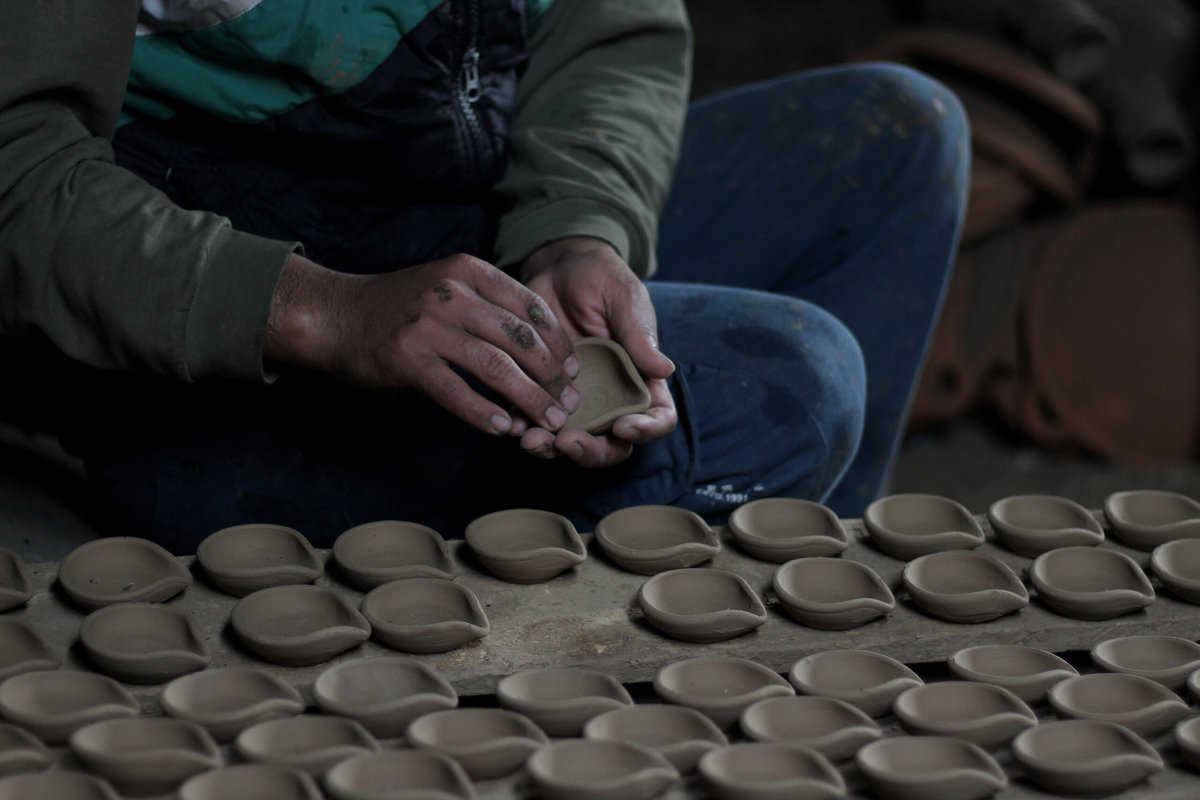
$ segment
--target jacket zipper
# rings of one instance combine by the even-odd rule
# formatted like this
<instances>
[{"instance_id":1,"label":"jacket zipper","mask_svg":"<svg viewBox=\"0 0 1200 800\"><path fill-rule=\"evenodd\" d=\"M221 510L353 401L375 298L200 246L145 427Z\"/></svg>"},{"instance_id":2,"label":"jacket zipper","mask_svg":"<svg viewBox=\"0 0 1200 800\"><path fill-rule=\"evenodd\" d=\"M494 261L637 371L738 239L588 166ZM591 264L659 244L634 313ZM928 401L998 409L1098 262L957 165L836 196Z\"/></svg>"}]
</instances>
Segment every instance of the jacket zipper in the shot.
<instances>
[{"instance_id":1,"label":"jacket zipper","mask_svg":"<svg viewBox=\"0 0 1200 800\"><path fill-rule=\"evenodd\" d=\"M469 0L464 4L465 8L467 35L464 51L460 63L457 97L459 107L468 131L466 146L470 168L477 174L479 170L479 143L482 132L475 106L481 95L481 86L478 67L479 62L478 35L480 11L479 0Z\"/></svg>"}]
</instances>

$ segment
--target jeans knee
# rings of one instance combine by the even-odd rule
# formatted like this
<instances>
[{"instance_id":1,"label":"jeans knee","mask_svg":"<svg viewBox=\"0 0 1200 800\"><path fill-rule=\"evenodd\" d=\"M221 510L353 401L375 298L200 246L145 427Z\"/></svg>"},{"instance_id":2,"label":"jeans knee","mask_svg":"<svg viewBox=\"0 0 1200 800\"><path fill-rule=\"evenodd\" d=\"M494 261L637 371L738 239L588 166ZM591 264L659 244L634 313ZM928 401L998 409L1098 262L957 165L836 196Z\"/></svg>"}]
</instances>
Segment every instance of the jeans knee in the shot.
<instances>
[{"instance_id":1,"label":"jeans knee","mask_svg":"<svg viewBox=\"0 0 1200 800\"><path fill-rule=\"evenodd\" d=\"M822 496L834 486L857 453L865 421L867 386L865 361L859 344L848 328L838 319L822 309L809 305L806 312L809 323L803 330L807 347L813 355L808 362L808 367L800 376L802 380L811 381L817 400L809 410L810 419L817 427L827 447L827 458L822 470Z\"/></svg>"}]
</instances>

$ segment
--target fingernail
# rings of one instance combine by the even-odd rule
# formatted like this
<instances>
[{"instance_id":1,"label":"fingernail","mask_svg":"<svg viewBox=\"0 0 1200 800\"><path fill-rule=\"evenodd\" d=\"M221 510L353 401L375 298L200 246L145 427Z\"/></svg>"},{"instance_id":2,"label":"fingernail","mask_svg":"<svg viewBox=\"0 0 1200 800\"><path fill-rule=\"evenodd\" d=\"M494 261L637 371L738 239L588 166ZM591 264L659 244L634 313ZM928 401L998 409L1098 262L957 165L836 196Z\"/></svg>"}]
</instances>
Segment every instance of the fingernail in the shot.
<instances>
[{"instance_id":1,"label":"fingernail","mask_svg":"<svg viewBox=\"0 0 1200 800\"><path fill-rule=\"evenodd\" d=\"M496 414L491 417L490 422L496 432L502 434L508 432L511 427L511 421L507 416L500 414Z\"/></svg>"},{"instance_id":2,"label":"fingernail","mask_svg":"<svg viewBox=\"0 0 1200 800\"><path fill-rule=\"evenodd\" d=\"M572 448L577 456L581 458L584 456L584 448L582 444L577 442L572 445Z\"/></svg>"},{"instance_id":3,"label":"fingernail","mask_svg":"<svg viewBox=\"0 0 1200 800\"><path fill-rule=\"evenodd\" d=\"M550 406L546 412L546 418L551 427L556 429L562 427L566 420L566 415L563 410L555 406Z\"/></svg>"},{"instance_id":4,"label":"fingernail","mask_svg":"<svg viewBox=\"0 0 1200 800\"><path fill-rule=\"evenodd\" d=\"M569 412L573 412L578 408L580 401L580 393L572 386L567 386L560 395L560 401L564 407Z\"/></svg>"},{"instance_id":5,"label":"fingernail","mask_svg":"<svg viewBox=\"0 0 1200 800\"><path fill-rule=\"evenodd\" d=\"M580 366L577 357L572 353L564 362L564 370L569 378L575 378L578 374L580 370Z\"/></svg>"}]
</instances>

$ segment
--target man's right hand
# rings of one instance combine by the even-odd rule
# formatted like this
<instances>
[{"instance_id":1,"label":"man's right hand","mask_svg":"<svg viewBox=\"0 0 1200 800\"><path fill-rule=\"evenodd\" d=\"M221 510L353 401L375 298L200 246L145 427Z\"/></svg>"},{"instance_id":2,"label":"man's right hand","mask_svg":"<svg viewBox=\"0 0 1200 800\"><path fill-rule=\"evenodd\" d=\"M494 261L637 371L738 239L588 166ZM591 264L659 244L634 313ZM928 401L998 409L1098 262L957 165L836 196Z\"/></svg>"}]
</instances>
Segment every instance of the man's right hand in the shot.
<instances>
[{"instance_id":1,"label":"man's right hand","mask_svg":"<svg viewBox=\"0 0 1200 800\"><path fill-rule=\"evenodd\" d=\"M263 351L268 359L336 373L366 385L417 389L469 424L491 434L514 433L512 419L505 409L474 391L450 366L456 366L479 379L540 427L556 431L579 403L579 393L570 381L580 370L567 335L543 299L495 266L463 254L389 273L363 276L334 272L294 254L284 266L275 290Z\"/></svg>"}]
</instances>

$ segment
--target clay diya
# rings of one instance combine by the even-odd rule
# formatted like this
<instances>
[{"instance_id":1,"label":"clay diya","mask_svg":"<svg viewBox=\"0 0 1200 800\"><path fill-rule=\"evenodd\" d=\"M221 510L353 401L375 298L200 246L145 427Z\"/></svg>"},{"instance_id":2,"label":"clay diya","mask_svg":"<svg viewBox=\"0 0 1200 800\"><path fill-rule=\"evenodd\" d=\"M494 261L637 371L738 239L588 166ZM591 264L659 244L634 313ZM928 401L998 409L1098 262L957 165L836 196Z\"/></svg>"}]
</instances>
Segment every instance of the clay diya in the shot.
<instances>
[{"instance_id":1,"label":"clay diya","mask_svg":"<svg viewBox=\"0 0 1200 800\"><path fill-rule=\"evenodd\" d=\"M580 406L567 417L563 429L582 429L589 433L605 432L621 416L643 412L650 408L651 400L649 390L628 354L621 345L611 340L594 337L586 337L574 341L573 348L581 369L573 381L580 394Z\"/></svg>"},{"instance_id":2,"label":"clay diya","mask_svg":"<svg viewBox=\"0 0 1200 800\"><path fill-rule=\"evenodd\" d=\"M15 775L0 780L0 800L42 800L47 797L56 800L119 800L118 796L106 782L80 772L51 770L45 772Z\"/></svg>"},{"instance_id":3,"label":"clay diya","mask_svg":"<svg viewBox=\"0 0 1200 800\"><path fill-rule=\"evenodd\" d=\"M1153 735L1169 728L1189 713L1189 707L1176 694L1162 685L1139 675L1123 673L1097 673L1083 675L1062 681L1050 689L1047 696L1052 708L1062 717L1105 721L1120 724L1141 735Z\"/></svg>"},{"instance_id":4,"label":"clay diya","mask_svg":"<svg viewBox=\"0 0 1200 800\"><path fill-rule=\"evenodd\" d=\"M514 583L535 583L545 581L581 563L586 557L586 549L572 522L560 515L536 509L508 509L488 514L472 521L465 530L465 539L479 562L485 569L502 580Z\"/></svg>"},{"instance_id":5,"label":"clay diya","mask_svg":"<svg viewBox=\"0 0 1200 800\"><path fill-rule=\"evenodd\" d=\"M1149 551L1169 541L1200 538L1200 503L1185 495L1164 491L1139 490L1114 493L1104 501L1104 512L1113 528L1114 535L1129 546L1139 549Z\"/></svg>"},{"instance_id":6,"label":"clay diya","mask_svg":"<svg viewBox=\"0 0 1200 800\"><path fill-rule=\"evenodd\" d=\"M991 555L969 551L946 551L918 557L906 564L902 574L903 584L913 601L929 614L948 621L962 623L982 623L1017 611L1029 604L1029 595L1021 581L1009 567Z\"/></svg>"},{"instance_id":7,"label":"clay diya","mask_svg":"<svg viewBox=\"0 0 1200 800\"><path fill-rule=\"evenodd\" d=\"M211 771L192 777L179 788L179 800L264 800L322 800L322 795L312 778L303 772L267 764L244 764Z\"/></svg>"},{"instance_id":8,"label":"clay diya","mask_svg":"<svg viewBox=\"0 0 1200 800\"><path fill-rule=\"evenodd\" d=\"M993 795L1008 784L1007 777L994 759L978 745L960 739L940 736L903 736L884 738L866 745L856 754L855 761L878 796L886 800L912 800L935 797L939 800L975 800Z\"/></svg>"},{"instance_id":9,"label":"clay diya","mask_svg":"<svg viewBox=\"0 0 1200 800\"><path fill-rule=\"evenodd\" d=\"M416 577L454 579L454 566L446 542L438 532L426 526L411 522L393 521L377 521L353 527L340 535L333 543L332 556L341 574L356 588L366 591L393 580Z\"/></svg>"},{"instance_id":10,"label":"clay diya","mask_svg":"<svg viewBox=\"0 0 1200 800\"><path fill-rule=\"evenodd\" d=\"M1200 604L1200 540L1192 539L1180 539L1160 545L1153 551L1150 562L1151 569L1171 594L1180 599L1193 604Z\"/></svg>"},{"instance_id":11,"label":"clay diya","mask_svg":"<svg viewBox=\"0 0 1200 800\"><path fill-rule=\"evenodd\" d=\"M638 592L638 602L650 624L672 638L693 642L713 642L731 638L752 631L766 622L766 610L756 593L742 577L730 571L707 568L689 568L667 571L654 576L644 583Z\"/></svg>"},{"instance_id":12,"label":"clay diya","mask_svg":"<svg viewBox=\"0 0 1200 800\"><path fill-rule=\"evenodd\" d=\"M23 559L17 554L5 548L0 548L0 612L7 611L22 605L28 600L32 593L32 589L27 568Z\"/></svg>"},{"instance_id":13,"label":"clay diya","mask_svg":"<svg viewBox=\"0 0 1200 800\"><path fill-rule=\"evenodd\" d=\"M948 666L956 676L964 680L981 682L1003 687L1027 703L1043 700L1050 687L1061 681L1078 675L1077 670L1067 662L1055 655L1046 651L1019 645L981 645L960 650L949 656Z\"/></svg>"},{"instance_id":14,"label":"clay diya","mask_svg":"<svg viewBox=\"0 0 1200 800\"><path fill-rule=\"evenodd\" d=\"M266 661L288 666L301 666L321 663L365 641L371 633L371 626L362 615L329 589L305 584L289 584L262 589L241 599L234 608L230 620L233 629L242 643L253 653Z\"/></svg>"},{"instance_id":15,"label":"clay diya","mask_svg":"<svg viewBox=\"0 0 1200 800\"><path fill-rule=\"evenodd\" d=\"M758 559L780 563L803 557L827 557L839 554L849 546L849 537L837 516L828 508L818 503L794 498L779 497L755 500L739 506L729 517L728 526L733 537L746 552Z\"/></svg>"},{"instance_id":16,"label":"clay diya","mask_svg":"<svg viewBox=\"0 0 1200 800\"><path fill-rule=\"evenodd\" d=\"M1070 720L1042 723L1023 732L1014 739L1012 746L1013 754L1035 784L1056 794L1111 794L1143 781L1150 775L1163 769L1163 761L1156 751L1139 736L1121 725L1095 720Z\"/></svg>"},{"instance_id":17,"label":"clay diya","mask_svg":"<svg viewBox=\"0 0 1200 800\"><path fill-rule=\"evenodd\" d=\"M1021 699L1006 689L991 684L965 681L945 681L912 688L900 694L894 702L893 711L904 727L913 733L952 736L972 742L988 749L1002 746L1027 727L1037 724L1037 717Z\"/></svg>"},{"instance_id":18,"label":"clay diya","mask_svg":"<svg viewBox=\"0 0 1200 800\"><path fill-rule=\"evenodd\" d=\"M1193 697L1200 698L1200 670L1195 671L1187 680L1187 687Z\"/></svg>"},{"instance_id":19,"label":"clay diya","mask_svg":"<svg viewBox=\"0 0 1200 800\"><path fill-rule=\"evenodd\" d=\"M230 742L241 730L261 721L300 714L306 707L298 691L278 677L262 670L242 667L206 670L178 678L165 687L160 698L164 711L171 716L195 722L204 728L219 742Z\"/></svg>"},{"instance_id":20,"label":"clay diya","mask_svg":"<svg viewBox=\"0 0 1200 800\"><path fill-rule=\"evenodd\" d=\"M775 741L795 743L809 747L833 761L840 761L852 757L860 747L882 736L881 727L859 709L843 701L827 697L805 696L786 696L762 700L745 709L739 720L740 729L749 739L767 742Z\"/></svg>"},{"instance_id":21,"label":"clay diya","mask_svg":"<svg viewBox=\"0 0 1200 800\"><path fill-rule=\"evenodd\" d=\"M1098 666L1107 671L1136 674L1155 681L1173 690L1182 689L1190 675L1200 668L1200 645L1187 639L1168 636L1139 635L1110 639L1099 643L1091 649L1091 657Z\"/></svg>"},{"instance_id":22,"label":"clay diya","mask_svg":"<svg viewBox=\"0 0 1200 800\"><path fill-rule=\"evenodd\" d=\"M348 661L328 668L314 681L313 692L317 705L326 712L354 719L377 737L392 738L401 736L412 721L426 713L457 707L458 696L451 685L431 668L415 659L400 657L380 657Z\"/></svg>"},{"instance_id":23,"label":"clay diya","mask_svg":"<svg viewBox=\"0 0 1200 800\"><path fill-rule=\"evenodd\" d=\"M136 716L140 710L139 704L124 688L110 678L93 673L74 670L51 670L23 673L8 679L0 685L0 716L27 729L48 744L62 743L77 729L93 722L120 717Z\"/></svg>"},{"instance_id":24,"label":"clay diya","mask_svg":"<svg viewBox=\"0 0 1200 800\"><path fill-rule=\"evenodd\" d=\"M73 754L92 771L99 774L125 793L141 795L160 794L172 791L191 775L221 767L221 754L208 733L193 723L171 718L134 718L112 719L91 724L75 731L70 738L70 748Z\"/></svg>"},{"instance_id":25,"label":"clay diya","mask_svg":"<svg viewBox=\"0 0 1200 800\"><path fill-rule=\"evenodd\" d=\"M222 529L208 536L197 547L196 556L210 583L223 592L236 597L242 597L262 589L282 585L311 583L322 574L322 565L307 538L292 528L270 524L243 524Z\"/></svg>"},{"instance_id":26,"label":"clay diya","mask_svg":"<svg viewBox=\"0 0 1200 800\"><path fill-rule=\"evenodd\" d=\"M360 754L376 752L380 749L375 739L357 722L335 716L305 714L261 722L243 730L236 738L235 747L239 755L248 762L269 763L302 771L319 778L335 764Z\"/></svg>"},{"instance_id":27,"label":"clay diya","mask_svg":"<svg viewBox=\"0 0 1200 800\"><path fill-rule=\"evenodd\" d=\"M778 674L766 667L745 659L733 657L698 657L672 663L660 669L654 679L653 685L658 696L667 702L690 707L706 715L721 729L730 729L745 708L762 699L795 694L792 686Z\"/></svg>"},{"instance_id":28,"label":"clay diya","mask_svg":"<svg viewBox=\"0 0 1200 800\"><path fill-rule=\"evenodd\" d=\"M470 589L455 581L427 578L410 578L381 585L366 595L361 606L363 613L370 622L376 639L392 649L412 653L432 653L449 651L487 635L491 626L477 597Z\"/></svg>"},{"instance_id":29,"label":"clay diya","mask_svg":"<svg viewBox=\"0 0 1200 800\"><path fill-rule=\"evenodd\" d=\"M126 602L162 602L185 590L193 582L190 572L164 548L146 539L130 537L110 537L90 541L76 548L61 562L58 574L59 584L72 602L87 611L115 603Z\"/></svg>"},{"instance_id":30,"label":"clay diya","mask_svg":"<svg viewBox=\"0 0 1200 800\"><path fill-rule=\"evenodd\" d=\"M549 741L544 732L525 716L508 710L491 708L462 708L429 713L415 720L406 730L406 738L411 746L435 751L456 761L473 780L489 780L511 773L522 765L530 755Z\"/></svg>"},{"instance_id":31,"label":"clay diya","mask_svg":"<svg viewBox=\"0 0 1200 800\"><path fill-rule=\"evenodd\" d=\"M356 756L333 767L325 777L326 792L335 800L377 800L381 798L407 798L437 800L472 800L476 797L470 781L460 766L452 759L429 750L390 750L372 754Z\"/></svg>"},{"instance_id":32,"label":"clay diya","mask_svg":"<svg viewBox=\"0 0 1200 800\"><path fill-rule=\"evenodd\" d=\"M710 559L720 551L720 540L700 516L688 510L670 506L646 505L621 509L606 516L598 522L595 531L596 542L611 560L626 570L642 574L652 574L668 570L690 567Z\"/></svg>"},{"instance_id":33,"label":"clay diya","mask_svg":"<svg viewBox=\"0 0 1200 800\"><path fill-rule=\"evenodd\" d=\"M1148 579L1132 559L1114 550L1089 547L1068 547L1048 552L1038 557L1030 568L1030 579L1042 602L1052 610L1065 616L1087 620L1105 619L1133 612L1150 605L1154 600L1154 591Z\"/></svg>"},{"instance_id":34,"label":"clay diya","mask_svg":"<svg viewBox=\"0 0 1200 800\"><path fill-rule=\"evenodd\" d=\"M778 742L757 742L737 744L712 750L702 757L699 764L700 772L717 797L726 800L794 800L799 797L808 800L829 800L845 797L846 787L843 778L820 753L801 745Z\"/></svg>"},{"instance_id":35,"label":"clay diya","mask_svg":"<svg viewBox=\"0 0 1200 800\"><path fill-rule=\"evenodd\" d=\"M497 686L496 695L501 706L525 715L549 735L559 737L579 736L587 722L594 717L607 711L632 705L632 699L622 684L607 674L593 670L574 668L551 668L538 670L526 670L502 679Z\"/></svg>"},{"instance_id":36,"label":"clay diya","mask_svg":"<svg viewBox=\"0 0 1200 800\"><path fill-rule=\"evenodd\" d=\"M709 718L692 708L677 705L639 704L608 711L590 720L584 728L585 737L593 740L626 741L647 747L661 755L681 773L689 773L695 770L701 757L712 748L725 746L728 742L724 734Z\"/></svg>"},{"instance_id":37,"label":"clay diya","mask_svg":"<svg viewBox=\"0 0 1200 800\"><path fill-rule=\"evenodd\" d=\"M208 650L184 615L174 609L160 604L142 603L128 603L109 606L93 611L83 622L79 635L81 645L91 661L102 672L125 682L141 684L161 683L183 674L204 668L209 662Z\"/></svg>"},{"instance_id":38,"label":"clay diya","mask_svg":"<svg viewBox=\"0 0 1200 800\"><path fill-rule=\"evenodd\" d=\"M60 664L59 660L37 634L23 623L13 619L0 618L0 682L19 674L36 671L57 669Z\"/></svg>"},{"instance_id":39,"label":"clay diya","mask_svg":"<svg viewBox=\"0 0 1200 800\"><path fill-rule=\"evenodd\" d=\"M813 557L793 560L781 566L774 574L772 584L774 592L786 612L798 623L818 629L841 630L857 627L885 615L895 608L895 598L890 589L870 567L857 562L839 558Z\"/></svg>"},{"instance_id":40,"label":"clay diya","mask_svg":"<svg viewBox=\"0 0 1200 800\"><path fill-rule=\"evenodd\" d=\"M983 543L985 538L982 528L966 508L954 501L940 496L924 494L898 494L882 498L872 503L864 512L863 523L876 546L885 553L901 560L907 560L933 552L955 549L971 549Z\"/></svg>"},{"instance_id":41,"label":"clay diya","mask_svg":"<svg viewBox=\"0 0 1200 800\"><path fill-rule=\"evenodd\" d=\"M49 767L53 759L47 747L35 737L17 726L0 722L0 778L19 773L40 771Z\"/></svg>"},{"instance_id":42,"label":"clay diya","mask_svg":"<svg viewBox=\"0 0 1200 800\"><path fill-rule=\"evenodd\" d=\"M645 800L658 795L678 779L679 773L664 757L648 748L628 742L582 739L569 739L542 748L532 755L527 762L527 770L535 785L546 800Z\"/></svg>"},{"instance_id":43,"label":"clay diya","mask_svg":"<svg viewBox=\"0 0 1200 800\"><path fill-rule=\"evenodd\" d=\"M1173 736L1175 742L1186 762L1194 769L1200 770L1200 716L1194 716L1178 723L1174 729Z\"/></svg>"},{"instance_id":44,"label":"clay diya","mask_svg":"<svg viewBox=\"0 0 1200 800\"><path fill-rule=\"evenodd\" d=\"M1017 495L997 501L989 508L988 517L998 540L1006 547L1014 552L1031 558L1053 549L1070 546L1092 546L1104 541L1104 532L1094 517L1081 505L1065 498L1048 495Z\"/></svg>"},{"instance_id":45,"label":"clay diya","mask_svg":"<svg viewBox=\"0 0 1200 800\"><path fill-rule=\"evenodd\" d=\"M847 702L873 717L881 716L890 711L894 699L905 690L923 684L923 680L902 663L882 654L866 650L835 650L812 654L795 662L789 673L789 679L798 691L811 695L829 697Z\"/></svg>"}]
</instances>

